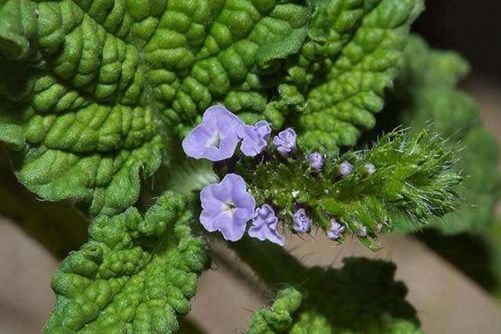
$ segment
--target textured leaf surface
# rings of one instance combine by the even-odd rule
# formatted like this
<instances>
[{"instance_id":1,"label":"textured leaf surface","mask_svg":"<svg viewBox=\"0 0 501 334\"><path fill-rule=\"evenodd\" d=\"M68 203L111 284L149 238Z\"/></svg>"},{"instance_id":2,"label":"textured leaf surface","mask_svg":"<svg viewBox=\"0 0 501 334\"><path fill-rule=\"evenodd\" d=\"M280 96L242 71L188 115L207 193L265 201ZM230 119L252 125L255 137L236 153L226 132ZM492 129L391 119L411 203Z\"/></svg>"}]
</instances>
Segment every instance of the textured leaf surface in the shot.
<instances>
[{"instance_id":1,"label":"textured leaf surface","mask_svg":"<svg viewBox=\"0 0 501 334\"><path fill-rule=\"evenodd\" d=\"M280 333L286 332L292 326L294 313L299 309L302 299L302 294L293 288L287 288L289 289L280 290L277 294L276 299L270 309L267 309L256 311L249 322L249 327L248 334L257 334Z\"/></svg>"},{"instance_id":2,"label":"textured leaf surface","mask_svg":"<svg viewBox=\"0 0 501 334\"><path fill-rule=\"evenodd\" d=\"M58 1L3 0L0 5L0 70L0 121L3 125L0 139L14 149L15 168L20 181L39 196L51 200L71 199L84 202L93 214L117 214L137 201L140 187L140 175L150 176L160 166L162 147L168 135L180 139L198 121L201 114L211 104L222 103L249 122L265 115L277 128L291 122L304 133L302 137L308 147L336 149L341 145L353 145L363 129L374 126L373 113L381 108L384 88L390 86L400 60L410 24L421 10L422 0L320 0L308 2L262 0L180 1L151 0L138 2L121 0Z\"/></svg>"},{"instance_id":3,"label":"textured leaf surface","mask_svg":"<svg viewBox=\"0 0 501 334\"><path fill-rule=\"evenodd\" d=\"M463 232L482 233L492 223L494 207L501 191L501 177L498 170L498 147L494 138L483 127L479 118L479 108L472 98L457 88L457 82L468 73L468 64L455 53L431 50L420 38L413 36L405 53L405 63L389 103L392 115L401 115L405 124L417 131L431 122L432 126L444 136L451 139L451 147L458 141L464 148L458 154L458 165L466 176L461 192L464 196L464 205L455 213L447 216L434 226L449 234L454 234Z\"/></svg>"},{"instance_id":4,"label":"textured leaf surface","mask_svg":"<svg viewBox=\"0 0 501 334\"><path fill-rule=\"evenodd\" d=\"M424 7L422 1L417 0L333 1L317 1L318 9L312 19L310 35L312 41L303 48L299 65L292 68L290 74L292 81L304 85L298 89L305 92L305 104L300 112L298 126L304 133L302 139L305 144L313 148L323 147L334 151L339 146L353 146L363 130L371 129L376 122L373 114L381 110L384 103L384 90L392 85L402 59L402 52L407 42L409 27Z\"/></svg>"},{"instance_id":5,"label":"textured leaf surface","mask_svg":"<svg viewBox=\"0 0 501 334\"><path fill-rule=\"evenodd\" d=\"M153 107L149 101L146 82L146 67L141 59L142 40L147 38L156 28L151 23L162 11L153 3L138 9L126 7L124 2L104 2L42 1L38 3L20 0L6 0L0 7L0 51L21 61L4 59L0 60L0 95L3 101L0 106L3 122L16 124L21 128L6 141L27 144L13 146L18 151L14 157L15 168L20 181L39 196L51 200L72 199L86 202L92 214L112 214L123 210L137 200L140 186L140 172L149 175L159 167L162 141L158 133Z\"/></svg>"},{"instance_id":6,"label":"textured leaf surface","mask_svg":"<svg viewBox=\"0 0 501 334\"><path fill-rule=\"evenodd\" d=\"M168 192L142 217L134 207L120 215L112 217L98 217L90 228L90 240L78 251L72 254L61 263L54 277L52 286L57 295L56 306L45 328L45 333L174 333L178 327L176 315L186 314L190 309L189 299L196 293L198 275L208 264L204 241L191 237L189 224L192 220L191 214L185 209L184 198Z\"/></svg>"}]
</instances>

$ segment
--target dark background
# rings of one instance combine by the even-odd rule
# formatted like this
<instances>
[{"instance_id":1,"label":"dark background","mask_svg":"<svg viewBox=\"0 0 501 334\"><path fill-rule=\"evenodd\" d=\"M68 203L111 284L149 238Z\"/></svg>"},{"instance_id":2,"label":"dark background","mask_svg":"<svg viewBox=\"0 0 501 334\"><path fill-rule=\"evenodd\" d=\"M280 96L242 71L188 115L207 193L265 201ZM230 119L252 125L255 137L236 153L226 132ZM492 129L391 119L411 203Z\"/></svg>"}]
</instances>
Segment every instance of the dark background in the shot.
<instances>
[{"instance_id":1,"label":"dark background","mask_svg":"<svg viewBox=\"0 0 501 334\"><path fill-rule=\"evenodd\" d=\"M470 61L474 75L486 76L501 82L501 0L426 0L426 10L413 27L413 31L422 34L434 48L449 49L457 51Z\"/></svg>"}]
</instances>

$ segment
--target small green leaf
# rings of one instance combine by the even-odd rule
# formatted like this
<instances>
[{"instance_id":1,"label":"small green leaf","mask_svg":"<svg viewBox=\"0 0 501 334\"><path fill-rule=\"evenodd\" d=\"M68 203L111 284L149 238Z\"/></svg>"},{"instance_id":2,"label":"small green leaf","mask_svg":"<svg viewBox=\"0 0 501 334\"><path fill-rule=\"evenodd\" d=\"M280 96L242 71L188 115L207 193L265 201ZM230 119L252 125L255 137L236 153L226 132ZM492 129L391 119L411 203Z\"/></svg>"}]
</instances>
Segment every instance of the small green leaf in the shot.
<instances>
[{"instance_id":1,"label":"small green leaf","mask_svg":"<svg viewBox=\"0 0 501 334\"><path fill-rule=\"evenodd\" d=\"M178 327L176 316L188 313L190 309L189 299L196 293L198 276L208 263L205 243L200 239L192 237L189 225L193 221L190 212L186 210L184 198L172 193L167 193L158 199L157 203L142 217L135 208L128 209L125 213L112 217L98 217L90 227L90 239L80 250L73 253L61 263L54 277L52 285L57 296L55 309L51 315L45 329L46 333L174 333Z\"/></svg>"},{"instance_id":2,"label":"small green leaf","mask_svg":"<svg viewBox=\"0 0 501 334\"><path fill-rule=\"evenodd\" d=\"M249 323L249 329L246 334L260 334L283 333L292 326L294 313L299 309L302 299L302 294L293 288L287 288L289 289L280 290L277 295L272 307L268 310L260 310L254 313Z\"/></svg>"}]
</instances>

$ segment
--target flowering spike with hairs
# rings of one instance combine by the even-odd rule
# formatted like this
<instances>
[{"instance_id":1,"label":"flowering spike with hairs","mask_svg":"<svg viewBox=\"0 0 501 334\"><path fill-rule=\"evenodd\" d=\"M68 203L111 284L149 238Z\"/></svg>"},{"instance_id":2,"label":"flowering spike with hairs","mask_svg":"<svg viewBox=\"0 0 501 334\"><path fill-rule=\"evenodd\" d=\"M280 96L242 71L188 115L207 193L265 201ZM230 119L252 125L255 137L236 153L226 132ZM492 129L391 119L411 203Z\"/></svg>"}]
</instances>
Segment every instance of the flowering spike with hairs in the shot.
<instances>
[{"instance_id":1,"label":"flowering spike with hairs","mask_svg":"<svg viewBox=\"0 0 501 334\"><path fill-rule=\"evenodd\" d=\"M453 210L460 197L456 194L456 187L462 180L462 176L454 167L454 151L447 148L439 136L426 130L416 135L410 135L402 131L391 133L381 138L372 149L355 152L349 152L341 156L326 155L321 173L311 173L312 169L309 157L311 153L303 151L301 146L297 146L294 159L280 159L280 151L271 151L269 159L236 164L236 171L249 182L249 188L258 203L268 203L273 206L279 221L284 223L286 228L297 233L304 233L315 227L324 231L330 239L342 240L347 232L358 238L365 245L372 249L378 249L376 241L378 234L390 232L402 218L406 217L418 226L424 226L434 216L440 217ZM335 224L331 223L332 219L336 220Z\"/></svg>"}]
</instances>

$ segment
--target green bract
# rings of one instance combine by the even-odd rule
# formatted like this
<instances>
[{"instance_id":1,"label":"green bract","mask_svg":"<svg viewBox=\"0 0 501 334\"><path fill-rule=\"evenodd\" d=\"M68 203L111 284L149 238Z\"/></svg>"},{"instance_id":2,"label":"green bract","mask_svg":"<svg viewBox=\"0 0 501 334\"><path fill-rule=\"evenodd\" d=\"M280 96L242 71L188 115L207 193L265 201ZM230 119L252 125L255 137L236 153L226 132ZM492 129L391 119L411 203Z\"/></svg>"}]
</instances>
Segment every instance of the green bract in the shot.
<instances>
[{"instance_id":1,"label":"green bract","mask_svg":"<svg viewBox=\"0 0 501 334\"><path fill-rule=\"evenodd\" d=\"M135 208L128 209L125 213L110 218L104 217L97 218L90 228L90 240L78 251L72 254L61 263L54 277L52 285L57 297L56 306L45 328L45 333L174 333L178 327L176 316L188 313L190 309L189 299L196 293L198 275L208 264L204 241L191 237L191 230L189 226L192 221L191 213L185 209L185 199L172 193L166 193L148 211L143 218Z\"/></svg>"},{"instance_id":2,"label":"green bract","mask_svg":"<svg viewBox=\"0 0 501 334\"><path fill-rule=\"evenodd\" d=\"M14 167L20 181L40 197L51 200L69 199L84 202L92 214L117 214L137 201L140 188L140 175L150 176L160 166L162 149L168 136L181 139L209 105L220 102L249 122L264 115L277 127L283 127L286 118L301 130L304 143L310 148L323 147L335 151L341 145L354 145L362 130L374 126L373 114L383 107L383 90L391 84L401 60L410 25L422 8L422 0L318 0L299 4L295 1L251 0L208 1L204 0L150 1L51 1L1 0L0 5L0 53L4 57L0 63L0 139L14 150ZM168 150L164 155L168 161L172 154Z\"/></svg>"}]
</instances>

